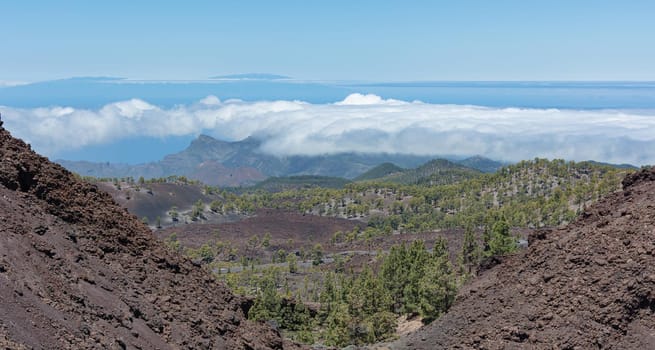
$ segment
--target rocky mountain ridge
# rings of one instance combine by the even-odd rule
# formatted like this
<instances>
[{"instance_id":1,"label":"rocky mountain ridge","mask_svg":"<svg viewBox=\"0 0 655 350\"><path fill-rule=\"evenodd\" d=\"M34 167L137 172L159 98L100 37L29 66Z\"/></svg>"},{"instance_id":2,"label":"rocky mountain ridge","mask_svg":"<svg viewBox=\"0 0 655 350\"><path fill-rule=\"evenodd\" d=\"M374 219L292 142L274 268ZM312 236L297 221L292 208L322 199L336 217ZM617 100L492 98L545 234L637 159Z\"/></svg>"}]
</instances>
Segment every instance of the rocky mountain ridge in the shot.
<instances>
[{"instance_id":1,"label":"rocky mountain ridge","mask_svg":"<svg viewBox=\"0 0 655 350\"><path fill-rule=\"evenodd\" d=\"M396 154L370 154L348 153L310 156L274 156L261 151L261 142L251 137L240 141L230 142L222 141L206 135L200 135L183 151L164 157L161 161L134 165L57 160L66 168L83 176L91 176L101 178L114 178L133 177L158 178L173 175L183 176L200 181L206 184L220 186L248 186L273 176L277 177L303 175L314 175L352 179L387 161L404 168L413 168L431 160L434 156L423 156ZM501 167L502 163L479 157L473 157L460 161L474 166L479 165L487 170Z\"/></svg>"}]
</instances>

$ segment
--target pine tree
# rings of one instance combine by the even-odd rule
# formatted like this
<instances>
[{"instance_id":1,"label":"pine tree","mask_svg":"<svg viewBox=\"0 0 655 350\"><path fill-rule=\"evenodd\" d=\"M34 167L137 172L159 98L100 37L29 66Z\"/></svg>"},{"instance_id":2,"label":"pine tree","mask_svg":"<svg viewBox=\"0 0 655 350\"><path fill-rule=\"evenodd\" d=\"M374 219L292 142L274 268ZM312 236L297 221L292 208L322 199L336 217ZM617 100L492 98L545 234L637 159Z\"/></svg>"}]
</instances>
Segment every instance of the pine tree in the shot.
<instances>
[{"instance_id":1,"label":"pine tree","mask_svg":"<svg viewBox=\"0 0 655 350\"><path fill-rule=\"evenodd\" d=\"M274 269L269 269L263 274L257 286L259 290L257 296L248 314L248 318L256 320L275 320L280 322L281 318L281 299L277 291L277 284L279 277L279 272Z\"/></svg>"},{"instance_id":2,"label":"pine tree","mask_svg":"<svg viewBox=\"0 0 655 350\"><path fill-rule=\"evenodd\" d=\"M315 266L319 265L324 262L323 261L323 249L321 244L319 243L318 243L313 246L311 253L312 263Z\"/></svg>"},{"instance_id":3,"label":"pine tree","mask_svg":"<svg viewBox=\"0 0 655 350\"><path fill-rule=\"evenodd\" d=\"M491 237L489 241L489 250L484 254L487 256L503 255L515 251L517 248L515 239L510 234L510 228L506 218L503 216L493 224L491 231Z\"/></svg>"},{"instance_id":4,"label":"pine tree","mask_svg":"<svg viewBox=\"0 0 655 350\"><path fill-rule=\"evenodd\" d=\"M289 253L286 258L288 265L288 266L289 273L295 273L298 271L297 258L295 254L291 253Z\"/></svg>"},{"instance_id":5,"label":"pine tree","mask_svg":"<svg viewBox=\"0 0 655 350\"><path fill-rule=\"evenodd\" d=\"M403 289L403 308L405 313L413 313L419 311L419 283L425 274L425 269L430 258L430 253L426 250L424 242L421 240L417 240L412 242L407 252L406 258L404 263L409 267L407 274L407 279ZM434 250L443 250L444 241L438 240L435 244Z\"/></svg>"},{"instance_id":6,"label":"pine tree","mask_svg":"<svg viewBox=\"0 0 655 350\"><path fill-rule=\"evenodd\" d=\"M406 267L403 260L406 253L406 246L403 244L399 246L397 245L392 246L388 254L383 261L380 270L380 276L386 289L390 292L394 307L392 311L399 312L403 301L403 295L402 291L405 284L405 279L408 275L404 271Z\"/></svg>"},{"instance_id":7,"label":"pine tree","mask_svg":"<svg viewBox=\"0 0 655 350\"><path fill-rule=\"evenodd\" d=\"M475 236L474 229L472 225L467 225L464 234L462 247L458 258L462 274L466 276L470 276L475 273L475 269L479 263L480 255L480 248L478 244Z\"/></svg>"},{"instance_id":8,"label":"pine tree","mask_svg":"<svg viewBox=\"0 0 655 350\"><path fill-rule=\"evenodd\" d=\"M351 333L350 329L351 319L348 304L344 302L337 302L332 306L332 310L325 321L326 331L325 337L327 345L330 345L342 347L351 344Z\"/></svg>"},{"instance_id":9,"label":"pine tree","mask_svg":"<svg viewBox=\"0 0 655 350\"><path fill-rule=\"evenodd\" d=\"M427 265L423 275L418 284L419 306L419 312L423 318L423 323L429 323L435 319L450 308L455 298L457 290L457 285L455 276L448 255L447 249L435 250L430 261Z\"/></svg>"}]
</instances>

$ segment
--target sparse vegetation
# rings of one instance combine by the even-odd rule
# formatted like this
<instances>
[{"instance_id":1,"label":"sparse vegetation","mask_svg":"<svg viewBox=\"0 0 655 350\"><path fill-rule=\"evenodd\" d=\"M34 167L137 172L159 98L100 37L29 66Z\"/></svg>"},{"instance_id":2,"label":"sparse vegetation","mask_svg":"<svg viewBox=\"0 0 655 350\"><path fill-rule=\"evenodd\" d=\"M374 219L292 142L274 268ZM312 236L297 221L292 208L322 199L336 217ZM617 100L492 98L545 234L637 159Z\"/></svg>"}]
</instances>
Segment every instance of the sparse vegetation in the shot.
<instances>
[{"instance_id":1,"label":"sparse vegetation","mask_svg":"<svg viewBox=\"0 0 655 350\"><path fill-rule=\"evenodd\" d=\"M292 186L278 192L254 190L240 194L203 187L202 194L212 193L221 197L205 202L198 200L181 214L175 206L168 211L171 220L196 221L206 216L225 215L247 216L259 209L296 212L298 216L326 216L363 223L353 228L334 230L325 241L298 246L292 240L282 241L266 230L244 237L239 249L215 235L197 248L183 248L174 234L164 240L171 249L182 251L195 261L204 265L228 283L234 291L256 298L248 317L253 319L275 321L289 338L309 343L318 342L333 346L358 345L385 340L394 337L397 317L416 315L425 323L435 320L451 306L459 286L475 275L481 259L511 253L517 249L517 237L512 235L512 227L534 228L565 224L603 195L617 190L625 170L588 162L579 163L536 159L506 167L493 174L483 174L455 165L442 171L434 170L445 165L434 162L410 171L401 171L389 166L382 169L384 182L374 180L350 183L340 188ZM449 252L445 240L437 239L429 251L421 239L380 249L379 242L390 240L399 233L421 233L442 230L462 229L461 244L457 251ZM369 262L351 262L352 255L333 254L335 247L347 247L358 246L360 256L369 256ZM186 178L175 178L183 184Z\"/></svg>"},{"instance_id":2,"label":"sparse vegetation","mask_svg":"<svg viewBox=\"0 0 655 350\"><path fill-rule=\"evenodd\" d=\"M272 193L258 191L239 195L226 195L226 206L236 208L279 208L317 215L365 219L378 236L395 232L420 232L466 226L484 227L489 217L504 217L510 227L531 227L556 226L570 222L584 208L604 195L620 189L620 180L628 170L587 162L576 163L557 160L534 159L503 168L493 174L481 174L444 185L435 184L430 180L416 180L421 184L407 185L369 182L348 184L344 189L301 189Z\"/></svg>"},{"instance_id":3,"label":"sparse vegetation","mask_svg":"<svg viewBox=\"0 0 655 350\"><path fill-rule=\"evenodd\" d=\"M177 210L177 207L173 207L168 213L171 218L172 221L175 222L179 220L179 214Z\"/></svg>"},{"instance_id":4,"label":"sparse vegetation","mask_svg":"<svg viewBox=\"0 0 655 350\"><path fill-rule=\"evenodd\" d=\"M403 232L407 233L464 227L461 247L455 261L451 261L445 240L438 239L430 251L420 239L408 244L395 245L387 251L378 250L375 264L360 271L350 271L341 256L327 255L322 244L315 244L300 249L295 253L280 249L270 252L270 263L280 262L282 266L255 268L264 252L273 246L271 233L251 236L247 241L241 259L242 268L222 276L237 291L254 296L256 300L249 317L260 320L274 320L291 338L308 342L318 341L330 345L366 344L394 337L397 318L402 315L418 315L426 324L436 319L452 305L459 285L476 274L479 262L486 257L508 254L517 249L517 238L511 234L511 227L535 227L559 225L570 221L587 205L607 193L617 190L625 170L591 163L578 163L537 159L503 168L496 174L468 172L460 177L453 175L447 183L433 179L421 180L419 176L408 184L370 182L352 183L341 189L313 188L299 188L275 193L256 191L239 195L227 192L223 194L225 202L209 204L211 211L250 212L258 208L269 208L291 210L306 214L366 220L368 226L347 231L335 231L328 240L331 245L350 244L361 240L370 255L375 253L375 238ZM201 247L189 253L205 261L203 251ZM309 312L304 303L318 306L317 312ZM328 270L322 270L327 256L332 260Z\"/></svg>"},{"instance_id":5,"label":"sparse vegetation","mask_svg":"<svg viewBox=\"0 0 655 350\"><path fill-rule=\"evenodd\" d=\"M448 259L448 253L445 241L439 241L432 252L428 251L422 241L416 241L409 246L394 246L388 254L381 258L381 267L376 270L367 267L360 273L327 272L320 274L320 278L309 283L309 279L305 278L304 287L294 291L289 288L288 279L283 271L274 267L265 270L257 277L249 271L229 278L234 287L241 284L233 278L245 279L255 287L255 302L249 313L249 318L259 320L273 320L294 339L312 342L318 340L334 346L343 346L351 344L361 345L392 338L395 331L398 315L418 313L426 323L437 317L452 305L457 288L457 281L454 270ZM302 302L318 303L318 309L312 314ZM295 256L289 254L290 265Z\"/></svg>"}]
</instances>

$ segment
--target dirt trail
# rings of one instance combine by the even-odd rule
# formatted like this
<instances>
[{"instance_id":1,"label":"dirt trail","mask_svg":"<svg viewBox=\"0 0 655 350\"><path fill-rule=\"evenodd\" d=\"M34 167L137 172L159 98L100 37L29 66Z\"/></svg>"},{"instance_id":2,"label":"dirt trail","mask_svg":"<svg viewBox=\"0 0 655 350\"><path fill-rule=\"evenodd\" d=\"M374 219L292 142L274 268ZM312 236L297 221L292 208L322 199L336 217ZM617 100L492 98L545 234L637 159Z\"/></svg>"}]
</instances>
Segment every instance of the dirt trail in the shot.
<instances>
[{"instance_id":1,"label":"dirt trail","mask_svg":"<svg viewBox=\"0 0 655 350\"><path fill-rule=\"evenodd\" d=\"M487 271L472 283L461 290L454 306L446 315L415 333L394 343L392 349L435 349L458 348L496 349L655 349L655 170L650 169L628 176L623 182L624 190L609 196L586 211L577 221L562 229L550 231L538 231L530 236L530 248Z\"/></svg>"},{"instance_id":2,"label":"dirt trail","mask_svg":"<svg viewBox=\"0 0 655 350\"><path fill-rule=\"evenodd\" d=\"M245 319L242 300L231 294L227 288L189 261L168 251L138 219L116 204L111 197L94 186L77 180L70 172L31 151L25 143L12 137L0 124L0 348L67 349L271 349L296 348L294 344L283 341L279 333L262 323L252 323Z\"/></svg>"}]
</instances>

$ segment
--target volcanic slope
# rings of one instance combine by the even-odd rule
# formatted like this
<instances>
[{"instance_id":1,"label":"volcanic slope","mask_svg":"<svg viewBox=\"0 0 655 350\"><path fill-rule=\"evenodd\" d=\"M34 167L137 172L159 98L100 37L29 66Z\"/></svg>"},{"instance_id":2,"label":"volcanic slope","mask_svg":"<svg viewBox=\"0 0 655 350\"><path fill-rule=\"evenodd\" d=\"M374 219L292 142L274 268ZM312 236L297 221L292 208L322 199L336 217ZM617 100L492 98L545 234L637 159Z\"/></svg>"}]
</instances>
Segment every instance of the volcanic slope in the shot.
<instances>
[{"instance_id":1,"label":"volcanic slope","mask_svg":"<svg viewBox=\"0 0 655 350\"><path fill-rule=\"evenodd\" d=\"M483 273L480 277L461 290L455 304L447 314L414 334L395 343L393 348L430 349L452 348L505 349L543 348L574 349L655 349L655 170L648 168L623 179L623 191L612 194L582 213L578 220L564 228L551 231L538 231L531 236L531 246L522 253L509 257L500 264Z\"/></svg>"},{"instance_id":2,"label":"volcanic slope","mask_svg":"<svg viewBox=\"0 0 655 350\"><path fill-rule=\"evenodd\" d=\"M28 144L13 138L0 123L0 347L5 348L66 349L110 348L115 349L270 349L295 348L294 344L284 342L277 331L261 323L252 323L245 319L242 300L189 261L167 250L142 223L93 185L79 181L68 171L31 151Z\"/></svg>"}]
</instances>

